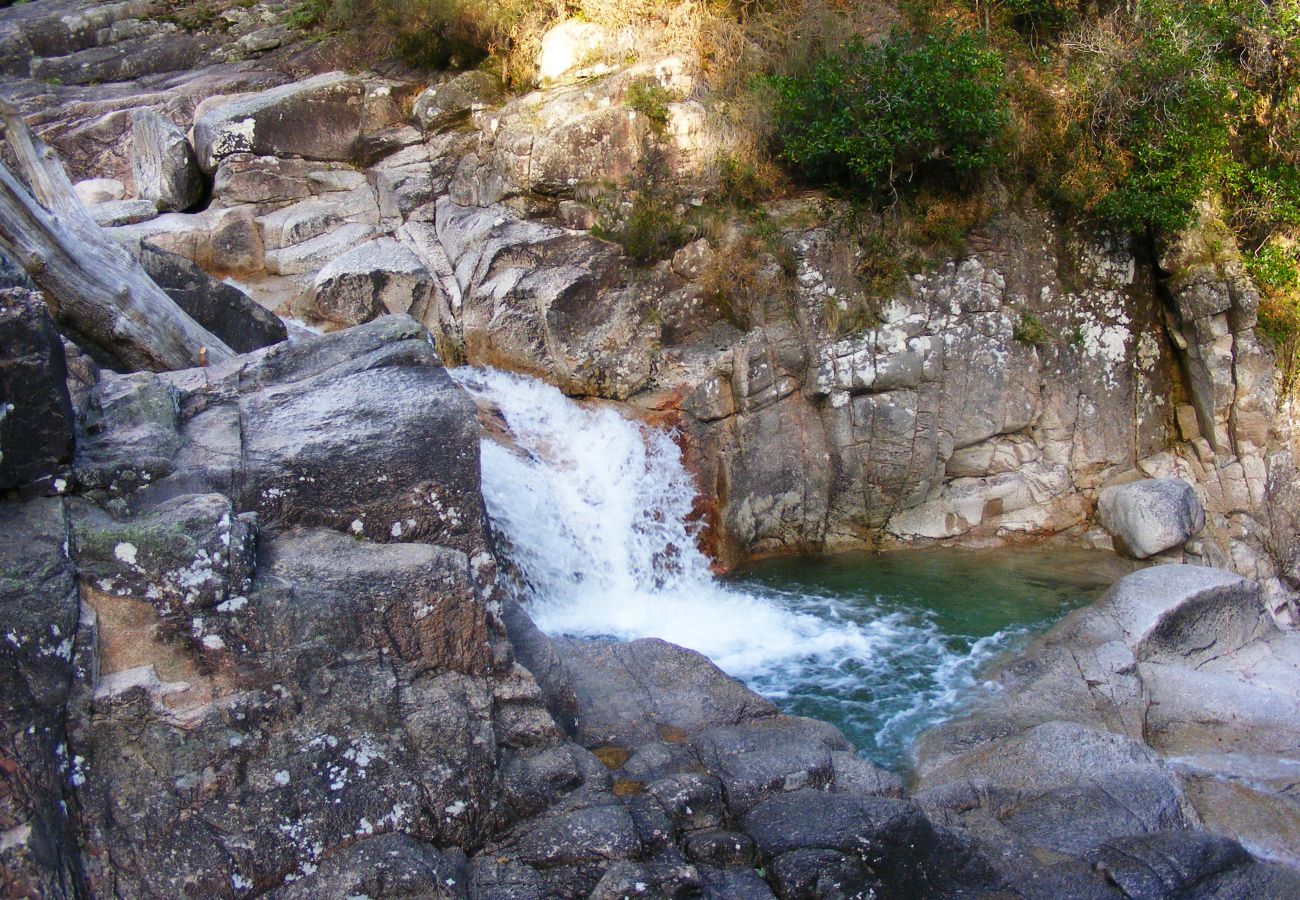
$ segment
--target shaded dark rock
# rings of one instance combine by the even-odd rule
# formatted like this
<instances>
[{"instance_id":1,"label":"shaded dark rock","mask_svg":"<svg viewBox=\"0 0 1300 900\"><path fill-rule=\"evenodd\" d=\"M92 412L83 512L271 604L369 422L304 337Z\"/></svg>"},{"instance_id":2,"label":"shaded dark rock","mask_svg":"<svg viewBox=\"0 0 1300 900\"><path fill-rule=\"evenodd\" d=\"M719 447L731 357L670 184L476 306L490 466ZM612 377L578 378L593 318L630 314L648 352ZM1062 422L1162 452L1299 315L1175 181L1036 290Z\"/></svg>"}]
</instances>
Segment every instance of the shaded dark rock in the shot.
<instances>
[{"instance_id":1,"label":"shaded dark rock","mask_svg":"<svg viewBox=\"0 0 1300 900\"><path fill-rule=\"evenodd\" d=\"M702 895L707 900L771 900L774 896L767 884L752 867L740 867L723 869L700 865L698 871L700 876Z\"/></svg>"},{"instance_id":2,"label":"shaded dark rock","mask_svg":"<svg viewBox=\"0 0 1300 900\"><path fill-rule=\"evenodd\" d=\"M111 494L126 494L172 473L174 458L181 444L178 428L178 397L170 386L150 374L119 375L104 371L90 398L90 405L84 425L84 439L79 442L75 464L76 481L83 487L105 490Z\"/></svg>"},{"instance_id":3,"label":"shaded dark rock","mask_svg":"<svg viewBox=\"0 0 1300 900\"><path fill-rule=\"evenodd\" d=\"M393 834L364 839L325 858L315 872L289 885L265 895L276 900L349 900L362 896L378 900L405 898L425 900L460 900L467 896L466 862L462 851L441 852L433 846L404 835Z\"/></svg>"},{"instance_id":4,"label":"shaded dark rock","mask_svg":"<svg viewBox=\"0 0 1300 900\"><path fill-rule=\"evenodd\" d=\"M718 829L703 829L685 834L682 842L685 853L693 861L699 864L724 868L736 866L753 865L756 860L756 852L753 840L746 834Z\"/></svg>"},{"instance_id":5,"label":"shaded dark rock","mask_svg":"<svg viewBox=\"0 0 1300 900\"><path fill-rule=\"evenodd\" d=\"M1107 839L1172 829L1187 830L1194 826L1184 811L1186 802L1175 778L1167 773L1135 771L1101 776L1049 791L1022 803L1002 817L1002 821L1033 845L1063 853L1078 855L1097 847Z\"/></svg>"},{"instance_id":6,"label":"shaded dark rock","mask_svg":"<svg viewBox=\"0 0 1300 900\"><path fill-rule=\"evenodd\" d=\"M861 862L882 885L887 897L938 897L957 888L972 892L996 887L999 879L986 860L954 831L932 825L914 802L890 798L850 796L805 789L772 797L757 806L744 817L743 824L763 858L772 862L794 851L831 851ZM867 889L873 885L866 881L853 889ZM856 871L851 865L846 875Z\"/></svg>"},{"instance_id":7,"label":"shaded dark rock","mask_svg":"<svg viewBox=\"0 0 1300 900\"><path fill-rule=\"evenodd\" d=\"M475 70L462 73L427 89L416 98L412 111L412 119L427 131L435 131L449 126L469 117L471 111L499 103L504 99L500 82L488 73Z\"/></svg>"},{"instance_id":8,"label":"shaded dark rock","mask_svg":"<svg viewBox=\"0 0 1300 900\"><path fill-rule=\"evenodd\" d=\"M1230 839L1207 834L1183 832L1157 832L1151 834L1107 840L1090 856L1097 868L1132 900L1157 900L1188 895L1198 884L1232 868L1253 863L1251 857L1240 844Z\"/></svg>"},{"instance_id":9,"label":"shaded dark rock","mask_svg":"<svg viewBox=\"0 0 1300 900\"><path fill-rule=\"evenodd\" d=\"M77 809L72 787L81 776L80 760L68 754L68 708L74 676L74 639L78 630L79 608L73 565L64 551L68 541L63 500L39 499L26 504L0 503L0 680L0 887L13 896L84 896L83 870L71 816Z\"/></svg>"},{"instance_id":10,"label":"shaded dark rock","mask_svg":"<svg viewBox=\"0 0 1300 900\"><path fill-rule=\"evenodd\" d=\"M733 726L712 728L691 739L703 764L721 780L728 809L733 816L740 816L756 804L777 793L808 788L828 788L834 777L831 755L832 751L848 751L851 746L833 726L811 719L781 716Z\"/></svg>"},{"instance_id":11,"label":"shaded dark rock","mask_svg":"<svg viewBox=\"0 0 1300 900\"><path fill-rule=\"evenodd\" d=\"M74 421L62 341L47 307L40 294L14 289L0 292L0 490L49 479L66 470L74 451Z\"/></svg>"},{"instance_id":12,"label":"shaded dark rock","mask_svg":"<svg viewBox=\"0 0 1300 900\"><path fill-rule=\"evenodd\" d=\"M887 889L879 880L873 877L859 858L832 850L809 848L786 852L771 861L771 880L777 895L784 900L869 900L878 896L889 896Z\"/></svg>"},{"instance_id":13,"label":"shaded dark rock","mask_svg":"<svg viewBox=\"0 0 1300 900\"><path fill-rule=\"evenodd\" d=\"M146 272L185 312L239 353L249 352L284 341L287 336L285 325L278 317L255 302L236 287L210 276L192 262L178 255L160 249L146 242L142 247L140 261Z\"/></svg>"},{"instance_id":14,"label":"shaded dark rock","mask_svg":"<svg viewBox=\"0 0 1300 900\"><path fill-rule=\"evenodd\" d=\"M591 900L622 900L629 897L644 896L674 900L698 897L700 881L698 871L676 851L669 851L643 862L617 861L609 866L589 896Z\"/></svg>"}]
</instances>

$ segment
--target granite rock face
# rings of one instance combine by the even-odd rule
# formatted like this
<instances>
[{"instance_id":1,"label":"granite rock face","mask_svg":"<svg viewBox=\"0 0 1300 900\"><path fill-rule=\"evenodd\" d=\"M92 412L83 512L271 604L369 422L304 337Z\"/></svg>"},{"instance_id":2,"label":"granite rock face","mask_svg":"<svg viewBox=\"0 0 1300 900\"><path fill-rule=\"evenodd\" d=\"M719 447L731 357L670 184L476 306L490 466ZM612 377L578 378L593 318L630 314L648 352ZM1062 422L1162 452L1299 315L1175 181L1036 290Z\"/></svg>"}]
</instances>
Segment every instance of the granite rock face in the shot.
<instances>
[{"instance_id":1,"label":"granite rock face","mask_svg":"<svg viewBox=\"0 0 1300 900\"><path fill-rule=\"evenodd\" d=\"M1300 862L1294 851L1300 811L1287 786L1295 768L1288 763L1300 745L1300 707L1293 687L1300 670L1300 643L1295 632L1279 630L1268 614L1260 586L1218 569L1165 565L1141 570L1120 580L1096 605L1074 612L1020 658L1007 664L996 674L997 698L965 718L941 725L923 738L917 750L918 798L928 810L947 810L948 822L966 821L993 834L1009 831L1030 845L1060 852L1090 853L1113 837L1201 829L1238 840L1265 856L1295 866Z\"/></svg>"}]
</instances>

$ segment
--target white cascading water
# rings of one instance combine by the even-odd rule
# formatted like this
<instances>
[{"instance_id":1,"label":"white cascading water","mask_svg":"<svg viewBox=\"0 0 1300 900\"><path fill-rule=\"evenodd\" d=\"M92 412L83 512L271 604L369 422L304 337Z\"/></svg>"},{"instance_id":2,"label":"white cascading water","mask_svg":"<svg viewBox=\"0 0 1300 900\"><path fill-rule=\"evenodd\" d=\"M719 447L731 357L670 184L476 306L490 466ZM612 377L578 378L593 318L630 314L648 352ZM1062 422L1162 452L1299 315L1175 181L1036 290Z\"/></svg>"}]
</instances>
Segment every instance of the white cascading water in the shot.
<instances>
[{"instance_id":1,"label":"white cascading water","mask_svg":"<svg viewBox=\"0 0 1300 900\"><path fill-rule=\"evenodd\" d=\"M902 659L922 662L928 676L883 725L877 744L903 742L922 718L929 722L952 704L959 688L972 684L975 670L1001 648L998 636L959 654L951 651L933 626L826 597L727 584L714 577L688 520L696 490L670 435L629 420L608 406L578 404L540 380L468 366L451 372L460 385L501 414L515 446L486 438L482 445L482 487L488 514L525 581L523 600L537 625L547 634L631 639L654 636L704 653L725 671L774 699L810 692L852 704L851 697L865 680L889 680ZM895 741L882 732L899 729Z\"/></svg>"}]
</instances>

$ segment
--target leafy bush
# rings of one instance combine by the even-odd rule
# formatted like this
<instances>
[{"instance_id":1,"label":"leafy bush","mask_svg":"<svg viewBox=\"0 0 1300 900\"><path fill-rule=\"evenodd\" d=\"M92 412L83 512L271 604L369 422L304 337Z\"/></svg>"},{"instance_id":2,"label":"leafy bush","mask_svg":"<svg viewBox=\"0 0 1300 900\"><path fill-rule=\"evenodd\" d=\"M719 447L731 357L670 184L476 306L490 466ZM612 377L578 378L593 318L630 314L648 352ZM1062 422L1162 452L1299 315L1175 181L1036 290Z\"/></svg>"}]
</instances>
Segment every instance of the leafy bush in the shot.
<instances>
[{"instance_id":1,"label":"leafy bush","mask_svg":"<svg viewBox=\"0 0 1300 900\"><path fill-rule=\"evenodd\" d=\"M1296 141L1300 112L1296 72L1300 70L1300 20L1295 3L1242 3L1231 0L1150 0L1130 13L1120 10L1082 22L1062 40L1069 102L1059 113L1067 118L1071 149L1064 156L1060 184L1064 198L1114 224L1137 230L1153 227L1173 233L1189 223L1196 202L1211 192L1222 195L1238 233L1258 244L1278 225L1300 225L1300 144Z\"/></svg>"},{"instance_id":2,"label":"leafy bush","mask_svg":"<svg viewBox=\"0 0 1300 900\"><path fill-rule=\"evenodd\" d=\"M655 134L661 135L665 132L670 116L669 104L674 100L673 95L653 78L647 77L634 81L625 91L624 102L627 107L645 116Z\"/></svg>"},{"instance_id":3,"label":"leafy bush","mask_svg":"<svg viewBox=\"0 0 1300 900\"><path fill-rule=\"evenodd\" d=\"M594 236L620 244L628 255L637 262L646 263L664 259L688 242L690 235L670 199L648 190L639 193L617 222L609 224L602 223L591 230Z\"/></svg>"},{"instance_id":4,"label":"leafy bush","mask_svg":"<svg viewBox=\"0 0 1300 900\"><path fill-rule=\"evenodd\" d=\"M889 187L925 168L939 168L962 177L973 175L997 158L995 142L1007 121L1007 108L1003 90L1004 68L1001 56L972 33L925 36L896 32L877 45L854 39L835 53L817 59L806 74L769 79L776 92L775 114L781 158L815 182L836 182L876 189Z\"/></svg>"}]
</instances>

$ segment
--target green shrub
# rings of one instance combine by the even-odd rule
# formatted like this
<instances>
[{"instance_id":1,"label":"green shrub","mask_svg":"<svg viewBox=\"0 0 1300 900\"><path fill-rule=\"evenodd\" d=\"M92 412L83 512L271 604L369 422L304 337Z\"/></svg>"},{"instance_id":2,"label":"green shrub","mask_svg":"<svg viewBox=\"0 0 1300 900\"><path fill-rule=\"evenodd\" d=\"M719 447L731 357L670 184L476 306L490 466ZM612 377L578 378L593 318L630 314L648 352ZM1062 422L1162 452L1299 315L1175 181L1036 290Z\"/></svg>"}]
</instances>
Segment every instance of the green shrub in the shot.
<instances>
[{"instance_id":1,"label":"green shrub","mask_svg":"<svg viewBox=\"0 0 1300 900\"><path fill-rule=\"evenodd\" d=\"M669 105L674 99L673 95L651 76L636 80L627 87L624 96L624 102L627 107L643 115L649 122L653 132L661 136L665 133L670 117Z\"/></svg>"},{"instance_id":2,"label":"green shrub","mask_svg":"<svg viewBox=\"0 0 1300 900\"><path fill-rule=\"evenodd\" d=\"M1001 56L972 33L923 36L897 31L877 45L854 40L836 52L814 61L807 74L769 79L776 92L775 113L781 158L813 182L837 182L874 189L888 188L924 169L935 168L967 178L997 158L996 141L1008 118L1003 86L1004 68Z\"/></svg>"},{"instance_id":3,"label":"green shrub","mask_svg":"<svg viewBox=\"0 0 1300 900\"><path fill-rule=\"evenodd\" d=\"M643 191L636 196L630 207L617 222L610 224L603 223L592 229L592 234L604 240L610 240L620 244L628 255L637 262L646 263L664 259L688 242L690 234L678 215L672 202L652 191Z\"/></svg>"}]
</instances>

